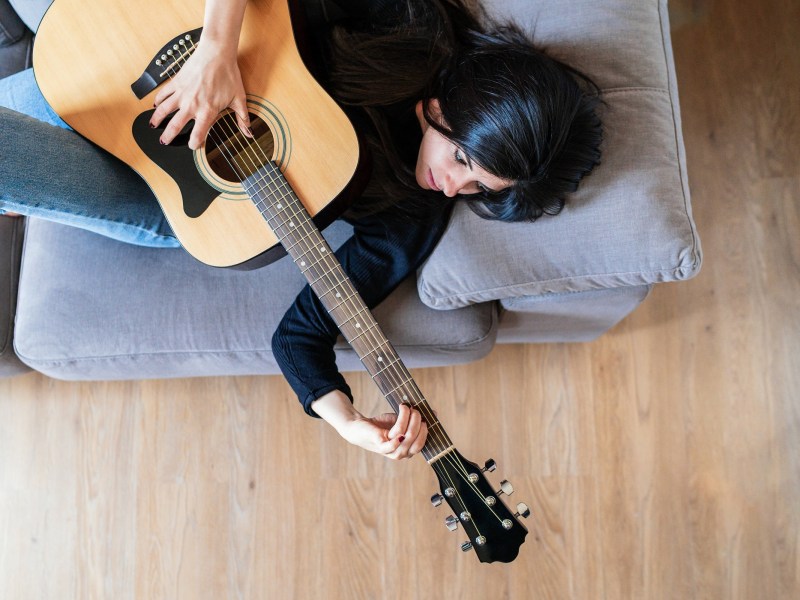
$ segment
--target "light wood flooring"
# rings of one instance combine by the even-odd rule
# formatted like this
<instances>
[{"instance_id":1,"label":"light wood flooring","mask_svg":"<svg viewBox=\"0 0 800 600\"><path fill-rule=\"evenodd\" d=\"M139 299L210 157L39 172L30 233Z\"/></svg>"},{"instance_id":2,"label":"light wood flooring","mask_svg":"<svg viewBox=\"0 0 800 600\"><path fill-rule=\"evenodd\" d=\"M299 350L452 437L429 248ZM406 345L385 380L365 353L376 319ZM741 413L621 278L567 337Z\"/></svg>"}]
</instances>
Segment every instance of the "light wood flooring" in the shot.
<instances>
[{"instance_id":1,"label":"light wood flooring","mask_svg":"<svg viewBox=\"0 0 800 600\"><path fill-rule=\"evenodd\" d=\"M138 599L609 599L787 599L800 598L800 2L794 0L676 0L670 9L694 212L706 255L702 274L689 282L659 286L635 313L595 343L567 345L503 346L475 365L415 372L461 450L472 460L497 459L500 473L517 487L511 501L527 501L533 512L528 539L515 563L484 565L458 549L465 535L444 529L445 508L434 509L427 500L436 489L434 475L421 459L394 463L348 446L327 425L305 417L281 377L80 384L57 382L33 374L0 381L0 596L3 600ZM383 411L383 405L365 374L350 377L364 410Z\"/></svg>"}]
</instances>

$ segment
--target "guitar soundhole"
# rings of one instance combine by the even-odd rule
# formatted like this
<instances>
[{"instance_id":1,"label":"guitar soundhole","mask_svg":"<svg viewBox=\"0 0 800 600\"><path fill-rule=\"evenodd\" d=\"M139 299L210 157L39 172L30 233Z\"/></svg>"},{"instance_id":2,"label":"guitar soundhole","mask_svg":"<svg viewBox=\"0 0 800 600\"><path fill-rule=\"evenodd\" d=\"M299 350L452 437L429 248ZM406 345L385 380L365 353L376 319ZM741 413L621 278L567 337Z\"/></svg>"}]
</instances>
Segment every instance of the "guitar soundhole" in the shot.
<instances>
[{"instance_id":1,"label":"guitar soundhole","mask_svg":"<svg viewBox=\"0 0 800 600\"><path fill-rule=\"evenodd\" d=\"M227 182L241 182L274 157L274 137L266 121L250 112L251 130L255 138L248 138L240 131L233 113L227 113L213 125L206 140L205 150L208 163L216 175Z\"/></svg>"}]
</instances>

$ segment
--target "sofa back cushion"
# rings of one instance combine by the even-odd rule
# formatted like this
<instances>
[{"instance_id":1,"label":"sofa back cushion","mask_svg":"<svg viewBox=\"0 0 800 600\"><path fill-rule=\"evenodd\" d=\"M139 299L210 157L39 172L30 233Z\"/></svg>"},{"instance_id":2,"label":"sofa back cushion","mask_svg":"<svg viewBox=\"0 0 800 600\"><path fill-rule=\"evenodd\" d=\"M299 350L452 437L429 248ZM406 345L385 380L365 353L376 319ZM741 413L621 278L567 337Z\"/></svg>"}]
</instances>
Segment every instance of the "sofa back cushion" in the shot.
<instances>
[{"instance_id":1,"label":"sofa back cushion","mask_svg":"<svg viewBox=\"0 0 800 600\"><path fill-rule=\"evenodd\" d=\"M482 220L463 205L457 207L443 239L418 274L418 290L423 301L431 307L444 309L503 298L581 291L686 279L699 272L702 248L692 219L666 0L495 0L486 3L491 15L499 19L511 18L524 26L543 50L590 75L602 90L605 106L600 110L604 126L602 162L569 198L561 214L531 223L501 223Z\"/></svg>"}]
</instances>

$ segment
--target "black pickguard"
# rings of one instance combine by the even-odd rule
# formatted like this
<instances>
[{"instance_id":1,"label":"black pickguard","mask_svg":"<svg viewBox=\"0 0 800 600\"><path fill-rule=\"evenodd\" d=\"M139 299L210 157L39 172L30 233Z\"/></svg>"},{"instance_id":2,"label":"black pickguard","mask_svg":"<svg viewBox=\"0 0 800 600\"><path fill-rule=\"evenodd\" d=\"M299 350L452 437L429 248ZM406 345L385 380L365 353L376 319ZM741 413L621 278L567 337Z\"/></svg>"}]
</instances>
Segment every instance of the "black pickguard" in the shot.
<instances>
[{"instance_id":1,"label":"black pickguard","mask_svg":"<svg viewBox=\"0 0 800 600\"><path fill-rule=\"evenodd\" d=\"M154 110L147 110L135 119L132 129L133 136L141 150L173 179L180 189L183 201L183 208L186 215L195 218L203 214L220 192L208 184L197 170L192 150L187 147L192 127L188 126L168 145L162 145L159 139L170 119L166 119L158 128L151 128L149 123Z\"/></svg>"}]
</instances>

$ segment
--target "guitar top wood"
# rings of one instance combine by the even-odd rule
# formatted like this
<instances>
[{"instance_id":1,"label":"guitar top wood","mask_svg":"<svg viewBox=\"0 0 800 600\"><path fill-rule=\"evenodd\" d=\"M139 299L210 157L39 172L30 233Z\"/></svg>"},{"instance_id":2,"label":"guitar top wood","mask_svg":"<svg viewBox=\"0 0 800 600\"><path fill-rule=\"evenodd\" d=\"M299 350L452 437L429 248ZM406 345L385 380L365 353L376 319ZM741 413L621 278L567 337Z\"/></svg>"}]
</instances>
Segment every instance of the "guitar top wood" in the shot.
<instances>
[{"instance_id":1,"label":"guitar top wood","mask_svg":"<svg viewBox=\"0 0 800 600\"><path fill-rule=\"evenodd\" d=\"M204 148L192 155L200 174L219 195L199 216L187 216L182 192L174 177L144 152L134 137L133 122L152 107L158 88L139 99L130 87L152 63L160 49L173 38L203 25L203 0L139 0L131 2L100 0L55 0L39 27L33 60L37 82L49 104L77 132L125 162L144 178L157 198L171 226L184 248L198 260L217 267L238 265L276 245L278 240L237 181L229 181L210 170ZM251 112L264 119L276 144L272 157L312 216L324 209L348 184L360 161L358 139L349 119L308 72L297 49L287 0L255 0L248 2L239 47L239 62Z\"/></svg>"}]
</instances>

